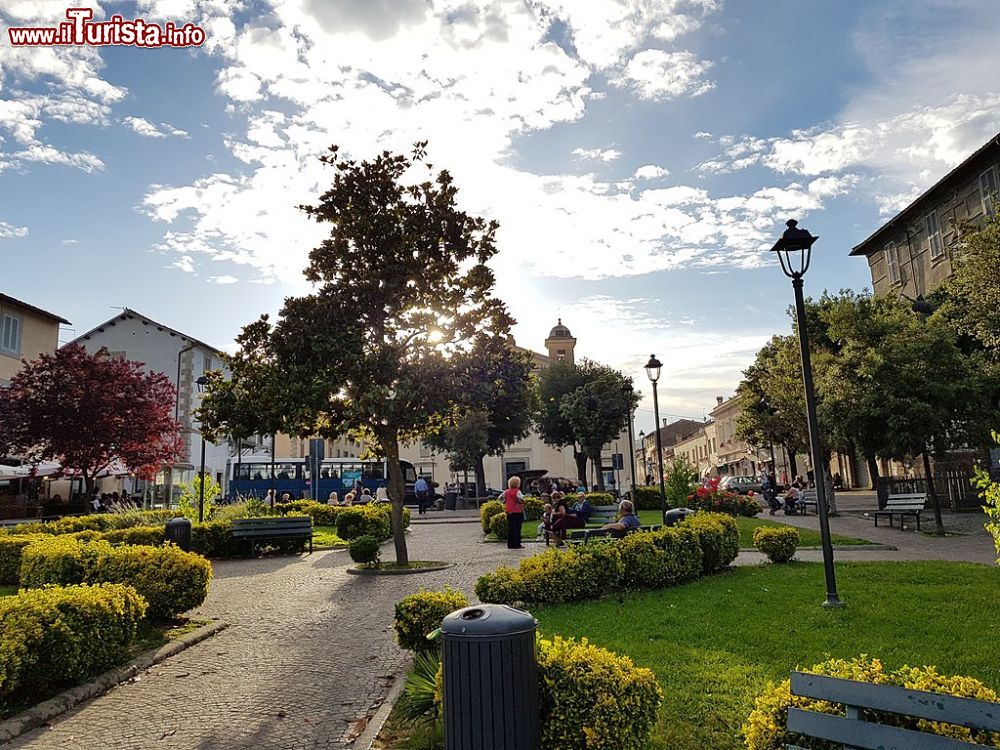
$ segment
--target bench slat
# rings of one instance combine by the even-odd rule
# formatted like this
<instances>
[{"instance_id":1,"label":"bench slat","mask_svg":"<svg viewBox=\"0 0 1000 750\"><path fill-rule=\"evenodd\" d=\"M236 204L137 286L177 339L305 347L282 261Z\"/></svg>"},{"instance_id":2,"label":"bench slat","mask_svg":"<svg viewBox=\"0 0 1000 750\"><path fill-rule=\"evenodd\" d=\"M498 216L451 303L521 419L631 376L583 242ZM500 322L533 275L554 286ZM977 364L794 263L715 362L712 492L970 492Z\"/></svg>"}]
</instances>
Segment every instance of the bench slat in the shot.
<instances>
[{"instance_id":1,"label":"bench slat","mask_svg":"<svg viewBox=\"0 0 1000 750\"><path fill-rule=\"evenodd\" d=\"M1000 704L973 699L886 685L877 685L844 679L798 672L791 672L791 693L796 695L936 721L941 721L980 730L1000 731Z\"/></svg>"},{"instance_id":2,"label":"bench slat","mask_svg":"<svg viewBox=\"0 0 1000 750\"><path fill-rule=\"evenodd\" d=\"M290 537L312 537L312 530L282 530L280 531L234 531L232 535L235 538L267 538Z\"/></svg>"},{"instance_id":3,"label":"bench slat","mask_svg":"<svg viewBox=\"0 0 1000 750\"><path fill-rule=\"evenodd\" d=\"M793 708L788 708L787 731L830 741L865 750L962 750L980 749L984 746L909 729L905 729Z\"/></svg>"}]
</instances>

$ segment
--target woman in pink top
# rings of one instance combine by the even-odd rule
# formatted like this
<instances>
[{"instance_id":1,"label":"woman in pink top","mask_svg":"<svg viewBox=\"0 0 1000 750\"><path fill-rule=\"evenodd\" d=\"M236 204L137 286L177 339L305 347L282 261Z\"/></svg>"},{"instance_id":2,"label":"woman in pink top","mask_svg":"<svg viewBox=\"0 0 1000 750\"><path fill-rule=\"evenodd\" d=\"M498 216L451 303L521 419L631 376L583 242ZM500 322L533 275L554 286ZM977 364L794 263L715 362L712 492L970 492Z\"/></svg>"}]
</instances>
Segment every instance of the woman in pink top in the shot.
<instances>
[{"instance_id":1,"label":"woman in pink top","mask_svg":"<svg viewBox=\"0 0 1000 750\"><path fill-rule=\"evenodd\" d=\"M524 518L524 497L520 490L520 478L516 476L509 478L508 489L503 493L503 497L508 523L507 545L509 549L523 549L521 542L521 531Z\"/></svg>"}]
</instances>

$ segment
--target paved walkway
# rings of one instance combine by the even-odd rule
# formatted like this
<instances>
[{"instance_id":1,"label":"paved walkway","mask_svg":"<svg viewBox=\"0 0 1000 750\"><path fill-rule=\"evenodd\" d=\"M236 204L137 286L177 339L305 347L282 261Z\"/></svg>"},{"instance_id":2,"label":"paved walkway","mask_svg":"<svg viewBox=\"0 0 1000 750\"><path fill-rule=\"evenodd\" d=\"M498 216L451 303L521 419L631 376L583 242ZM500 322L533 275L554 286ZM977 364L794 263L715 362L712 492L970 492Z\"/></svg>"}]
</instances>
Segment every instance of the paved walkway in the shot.
<instances>
[{"instance_id":1,"label":"paved walkway","mask_svg":"<svg viewBox=\"0 0 1000 750\"><path fill-rule=\"evenodd\" d=\"M470 593L478 575L533 551L513 552L498 544L483 545L476 526L426 524L409 535L411 559L447 559L461 563L459 567L435 573L386 577L348 576L345 571L351 561L344 551L317 552L312 555L217 562L210 597L199 612L231 622L229 629L149 670L136 682L122 686L3 747L45 750L313 750L351 747L351 726L371 715L384 698L388 685L404 663L403 653L396 647L392 630L393 604L419 587L440 588L448 583ZM392 557L391 545L387 545L385 555Z\"/></svg>"},{"instance_id":2,"label":"paved walkway","mask_svg":"<svg viewBox=\"0 0 1000 750\"><path fill-rule=\"evenodd\" d=\"M324 750L350 747L358 726L374 713L405 660L395 644L391 627L394 603L413 590L451 585L471 594L477 576L540 550L540 545L530 543L524 551L510 551L500 544L482 544L480 528L470 523L434 523L429 517L408 536L412 559L447 559L460 563L456 568L414 576L364 577L346 575L349 559L344 551L318 552L312 555L217 562L210 598L198 612L230 622L229 629L151 669L134 682L121 687L10 743L5 748L108 750ZM992 564L996 557L991 538L981 529L982 514L945 514L946 527L960 528L966 535L941 539L896 529L873 529L870 520L848 514L832 519L833 532L896 545L897 551L836 551L837 560L948 559ZM815 516L782 518L775 519L813 529L819 525ZM754 564L761 559L755 552L743 552L737 564ZM802 551L799 559L820 560L820 552ZM457 514L451 520L469 520ZM384 551L391 558L391 544Z\"/></svg>"}]
</instances>

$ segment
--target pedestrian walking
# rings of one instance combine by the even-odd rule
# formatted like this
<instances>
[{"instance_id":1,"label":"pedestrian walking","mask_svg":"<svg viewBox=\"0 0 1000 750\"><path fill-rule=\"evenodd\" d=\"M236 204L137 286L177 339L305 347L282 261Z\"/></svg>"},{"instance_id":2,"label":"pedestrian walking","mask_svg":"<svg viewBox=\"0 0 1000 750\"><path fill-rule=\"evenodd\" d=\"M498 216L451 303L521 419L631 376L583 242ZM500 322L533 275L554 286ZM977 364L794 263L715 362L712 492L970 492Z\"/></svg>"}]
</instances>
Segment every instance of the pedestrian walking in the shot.
<instances>
[{"instance_id":1,"label":"pedestrian walking","mask_svg":"<svg viewBox=\"0 0 1000 750\"><path fill-rule=\"evenodd\" d=\"M417 498L418 508L418 514L422 515L426 514L429 491L429 486L426 480L423 476L419 476L414 485L414 490Z\"/></svg>"},{"instance_id":2,"label":"pedestrian walking","mask_svg":"<svg viewBox=\"0 0 1000 750\"><path fill-rule=\"evenodd\" d=\"M508 480L508 488L503 494L504 502L508 523L507 545L508 549L519 549L523 548L521 537L522 526L524 519L524 497L520 489L521 481L519 477L515 476Z\"/></svg>"}]
</instances>

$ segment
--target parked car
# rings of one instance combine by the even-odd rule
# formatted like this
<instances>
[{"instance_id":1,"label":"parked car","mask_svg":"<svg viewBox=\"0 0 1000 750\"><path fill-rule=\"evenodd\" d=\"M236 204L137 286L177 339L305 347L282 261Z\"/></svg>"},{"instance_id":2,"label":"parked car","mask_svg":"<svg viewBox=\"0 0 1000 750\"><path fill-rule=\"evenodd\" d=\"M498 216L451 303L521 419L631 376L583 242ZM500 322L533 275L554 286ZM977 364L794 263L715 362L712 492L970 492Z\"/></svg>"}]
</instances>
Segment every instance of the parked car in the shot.
<instances>
[{"instance_id":1,"label":"parked car","mask_svg":"<svg viewBox=\"0 0 1000 750\"><path fill-rule=\"evenodd\" d=\"M719 483L718 489L743 495L749 494L751 492L758 494L762 493L763 489L761 480L759 478L750 476L733 476L729 475L722 478Z\"/></svg>"}]
</instances>

